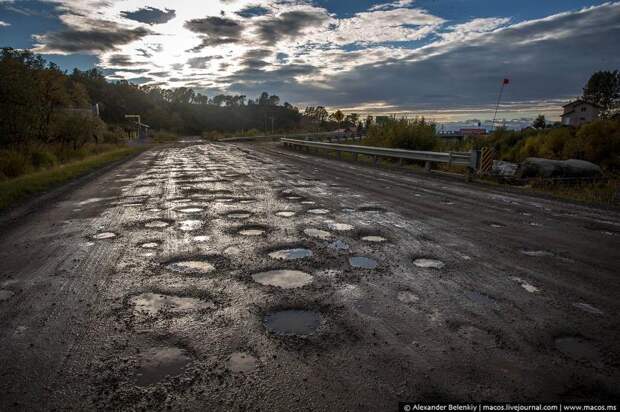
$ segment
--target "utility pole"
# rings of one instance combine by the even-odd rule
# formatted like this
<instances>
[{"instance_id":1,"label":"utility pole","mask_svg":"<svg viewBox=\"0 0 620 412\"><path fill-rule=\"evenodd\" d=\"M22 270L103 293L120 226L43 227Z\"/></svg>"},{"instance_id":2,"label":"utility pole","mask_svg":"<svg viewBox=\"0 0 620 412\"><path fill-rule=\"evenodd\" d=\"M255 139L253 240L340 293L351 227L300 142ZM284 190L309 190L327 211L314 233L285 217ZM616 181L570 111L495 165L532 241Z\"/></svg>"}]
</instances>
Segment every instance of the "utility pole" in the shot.
<instances>
[{"instance_id":1,"label":"utility pole","mask_svg":"<svg viewBox=\"0 0 620 412\"><path fill-rule=\"evenodd\" d=\"M495 130L495 126L496 118L499 106L505 86L511 82L508 78L504 78L502 82L498 98L494 115L492 123L492 127L494 131Z\"/></svg>"},{"instance_id":2,"label":"utility pole","mask_svg":"<svg viewBox=\"0 0 620 412\"><path fill-rule=\"evenodd\" d=\"M140 116L141 115L125 115L124 117L128 119L132 118L137 119L137 132L136 139L140 139L141 118Z\"/></svg>"},{"instance_id":3,"label":"utility pole","mask_svg":"<svg viewBox=\"0 0 620 412\"><path fill-rule=\"evenodd\" d=\"M272 116L269 118L271 119L272 131L272 136L274 133L274 117Z\"/></svg>"}]
</instances>

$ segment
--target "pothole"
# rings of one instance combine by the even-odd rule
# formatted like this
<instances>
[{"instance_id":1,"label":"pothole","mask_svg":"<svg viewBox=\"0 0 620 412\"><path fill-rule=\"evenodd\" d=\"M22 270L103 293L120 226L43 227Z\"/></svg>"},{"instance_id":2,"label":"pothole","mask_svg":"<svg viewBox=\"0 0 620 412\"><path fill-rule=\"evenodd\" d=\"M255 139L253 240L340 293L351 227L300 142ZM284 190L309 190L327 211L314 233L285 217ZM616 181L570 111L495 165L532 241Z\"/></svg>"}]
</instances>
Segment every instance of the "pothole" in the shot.
<instances>
[{"instance_id":1,"label":"pothole","mask_svg":"<svg viewBox=\"0 0 620 412\"><path fill-rule=\"evenodd\" d=\"M360 256L357 256L349 258L349 262L351 266L356 268L371 269L375 269L378 265L377 261L373 259L366 257Z\"/></svg>"},{"instance_id":2,"label":"pothole","mask_svg":"<svg viewBox=\"0 0 620 412\"><path fill-rule=\"evenodd\" d=\"M263 285L279 287L285 289L290 289L302 287L313 282L313 278L310 274L296 270L282 269L280 270L272 270L270 271L257 273L252 276L253 280L258 283Z\"/></svg>"},{"instance_id":3,"label":"pothole","mask_svg":"<svg viewBox=\"0 0 620 412\"><path fill-rule=\"evenodd\" d=\"M313 214L320 215L328 214L330 210L326 209L317 208L315 209L310 209L306 212Z\"/></svg>"},{"instance_id":4,"label":"pothole","mask_svg":"<svg viewBox=\"0 0 620 412\"><path fill-rule=\"evenodd\" d=\"M530 293L536 293L540 292L540 288L537 287L522 279L518 277L512 277L512 279L520 284L522 288L523 288Z\"/></svg>"},{"instance_id":5,"label":"pothole","mask_svg":"<svg viewBox=\"0 0 620 412\"><path fill-rule=\"evenodd\" d=\"M445 263L439 260L434 259L422 258L418 258L420 259L415 259L413 262L415 266L423 268L442 269L445 265Z\"/></svg>"},{"instance_id":6,"label":"pothole","mask_svg":"<svg viewBox=\"0 0 620 412\"><path fill-rule=\"evenodd\" d=\"M348 231L353 230L354 226L344 223L337 223L333 222L335 223L329 223L328 226L330 229L338 231Z\"/></svg>"},{"instance_id":7,"label":"pothole","mask_svg":"<svg viewBox=\"0 0 620 412\"><path fill-rule=\"evenodd\" d=\"M174 347L163 347L159 348L153 348L146 351L141 354L136 374L135 381L138 386L147 386L155 384L161 381L167 377L177 376L182 374L187 366L191 362L191 358L186 350Z\"/></svg>"},{"instance_id":8,"label":"pothole","mask_svg":"<svg viewBox=\"0 0 620 412\"><path fill-rule=\"evenodd\" d=\"M306 228L308 229L304 229L304 233L308 236L316 238L323 240L328 240L332 238L332 234L329 232L323 230L312 228Z\"/></svg>"},{"instance_id":9,"label":"pothole","mask_svg":"<svg viewBox=\"0 0 620 412\"><path fill-rule=\"evenodd\" d=\"M185 208L177 209L179 212L187 214L192 214L199 213L204 211L204 209L199 207L189 207Z\"/></svg>"},{"instance_id":10,"label":"pothole","mask_svg":"<svg viewBox=\"0 0 620 412\"><path fill-rule=\"evenodd\" d=\"M417 303L420 299L418 296L409 291L399 291L397 295L397 299L401 302L406 304Z\"/></svg>"},{"instance_id":11,"label":"pothole","mask_svg":"<svg viewBox=\"0 0 620 412\"><path fill-rule=\"evenodd\" d=\"M208 273L213 271L217 268L213 264L207 261L199 260L189 260L185 261L180 261L167 264L167 268L177 272L188 273Z\"/></svg>"},{"instance_id":12,"label":"pothole","mask_svg":"<svg viewBox=\"0 0 620 412\"><path fill-rule=\"evenodd\" d=\"M350 246L345 242L341 240L337 240L333 242L332 242L327 246L330 248L336 250L349 250L350 248Z\"/></svg>"},{"instance_id":13,"label":"pothole","mask_svg":"<svg viewBox=\"0 0 620 412\"><path fill-rule=\"evenodd\" d=\"M381 236L375 235L368 235L370 236L366 236L362 237L362 240L367 242L380 243L385 242L388 240L387 239Z\"/></svg>"},{"instance_id":14,"label":"pothole","mask_svg":"<svg viewBox=\"0 0 620 412\"><path fill-rule=\"evenodd\" d=\"M203 221L199 220L184 220L180 222L179 230L188 232L197 230L201 228L203 224Z\"/></svg>"},{"instance_id":15,"label":"pothole","mask_svg":"<svg viewBox=\"0 0 620 412\"><path fill-rule=\"evenodd\" d=\"M363 212L370 212L374 213L385 212L385 209L380 207L374 206L365 206L358 208L358 211Z\"/></svg>"},{"instance_id":16,"label":"pothole","mask_svg":"<svg viewBox=\"0 0 620 412\"><path fill-rule=\"evenodd\" d=\"M560 337L555 339L555 345L556 349L566 356L574 360L581 361L598 361L600 358L600 354L597 348L592 345L588 340L580 337L568 336Z\"/></svg>"},{"instance_id":17,"label":"pothole","mask_svg":"<svg viewBox=\"0 0 620 412\"><path fill-rule=\"evenodd\" d=\"M289 309L267 313L263 320L263 324L268 331L276 335L285 336L307 336L312 334L319 328L321 321L321 317L319 313L314 311L306 310Z\"/></svg>"},{"instance_id":18,"label":"pothole","mask_svg":"<svg viewBox=\"0 0 620 412\"><path fill-rule=\"evenodd\" d=\"M263 226L257 225L246 225L248 226L243 226L238 229L237 232L239 235L251 237L264 235L267 231L267 228Z\"/></svg>"},{"instance_id":19,"label":"pothole","mask_svg":"<svg viewBox=\"0 0 620 412\"><path fill-rule=\"evenodd\" d=\"M290 218L288 217L292 217L296 215L296 212L290 211L280 211L275 213L276 216Z\"/></svg>"},{"instance_id":20,"label":"pothole","mask_svg":"<svg viewBox=\"0 0 620 412\"><path fill-rule=\"evenodd\" d=\"M101 233L100 233L93 235L93 239L100 240L111 239L117 237L116 233L110 232L103 232Z\"/></svg>"},{"instance_id":21,"label":"pothole","mask_svg":"<svg viewBox=\"0 0 620 412\"><path fill-rule=\"evenodd\" d=\"M171 224L170 223L165 221L159 220L156 220L148 222L144 225L147 228L164 228L169 226Z\"/></svg>"},{"instance_id":22,"label":"pothole","mask_svg":"<svg viewBox=\"0 0 620 412\"><path fill-rule=\"evenodd\" d=\"M495 305L496 303L495 299L492 298L484 294L477 291L474 291L470 290L465 292L465 295L472 301L482 305Z\"/></svg>"},{"instance_id":23,"label":"pothole","mask_svg":"<svg viewBox=\"0 0 620 412\"><path fill-rule=\"evenodd\" d=\"M225 217L232 219L246 219L250 217L251 217L252 213L247 211L233 211L226 213Z\"/></svg>"},{"instance_id":24,"label":"pothole","mask_svg":"<svg viewBox=\"0 0 620 412\"><path fill-rule=\"evenodd\" d=\"M81 206L88 205L94 203L100 202L106 199L104 198L90 198L83 201L78 202L77 204Z\"/></svg>"},{"instance_id":25,"label":"pothole","mask_svg":"<svg viewBox=\"0 0 620 412\"><path fill-rule=\"evenodd\" d=\"M313 205L317 203L315 201L311 201L307 200L305 201L301 201L300 204L305 205Z\"/></svg>"},{"instance_id":26,"label":"pothole","mask_svg":"<svg viewBox=\"0 0 620 412\"><path fill-rule=\"evenodd\" d=\"M599 315L604 315L603 311L590 304L583 302L577 302L573 303L573 306L581 310L592 314Z\"/></svg>"},{"instance_id":27,"label":"pothole","mask_svg":"<svg viewBox=\"0 0 620 412\"><path fill-rule=\"evenodd\" d=\"M158 243L154 242L148 242L140 245L141 248L148 249L154 249L158 247L159 245Z\"/></svg>"},{"instance_id":28,"label":"pothole","mask_svg":"<svg viewBox=\"0 0 620 412\"><path fill-rule=\"evenodd\" d=\"M180 313L205 309L212 309L216 306L213 303L200 300L196 298L175 296L173 295L166 295L154 293L144 293L130 298L130 304L134 306L134 311L139 314L146 315L155 315L160 312Z\"/></svg>"},{"instance_id":29,"label":"pothole","mask_svg":"<svg viewBox=\"0 0 620 412\"><path fill-rule=\"evenodd\" d=\"M542 250L521 250L521 253L528 256L535 257L544 257L553 256L553 253L548 251Z\"/></svg>"},{"instance_id":30,"label":"pothole","mask_svg":"<svg viewBox=\"0 0 620 412\"><path fill-rule=\"evenodd\" d=\"M272 258L282 260L292 260L310 257L313 255L312 251L308 249L302 248L293 248L289 249L276 250L268 254Z\"/></svg>"},{"instance_id":31,"label":"pothole","mask_svg":"<svg viewBox=\"0 0 620 412\"><path fill-rule=\"evenodd\" d=\"M243 352L236 352L231 354L229 358L227 363L227 367L231 372L236 373L247 373L252 372L257 369L258 365L258 360L253 356L247 353Z\"/></svg>"}]
</instances>

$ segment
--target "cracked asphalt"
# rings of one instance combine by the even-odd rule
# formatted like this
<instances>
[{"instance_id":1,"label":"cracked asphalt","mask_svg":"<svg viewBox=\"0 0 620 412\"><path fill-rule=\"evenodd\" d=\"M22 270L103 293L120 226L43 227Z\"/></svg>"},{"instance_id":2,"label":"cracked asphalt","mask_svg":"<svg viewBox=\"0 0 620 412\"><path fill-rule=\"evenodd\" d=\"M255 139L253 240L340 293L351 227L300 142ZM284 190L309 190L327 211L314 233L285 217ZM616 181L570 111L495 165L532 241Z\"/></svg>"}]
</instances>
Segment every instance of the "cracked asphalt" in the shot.
<instances>
[{"instance_id":1,"label":"cracked asphalt","mask_svg":"<svg viewBox=\"0 0 620 412\"><path fill-rule=\"evenodd\" d=\"M277 145L195 143L150 150L42 206L0 231L0 410L360 410L395 410L399 400L511 401L620 400L620 327L619 322L620 212L531 196L522 192L467 183L451 178L384 170L285 150Z\"/></svg>"}]
</instances>

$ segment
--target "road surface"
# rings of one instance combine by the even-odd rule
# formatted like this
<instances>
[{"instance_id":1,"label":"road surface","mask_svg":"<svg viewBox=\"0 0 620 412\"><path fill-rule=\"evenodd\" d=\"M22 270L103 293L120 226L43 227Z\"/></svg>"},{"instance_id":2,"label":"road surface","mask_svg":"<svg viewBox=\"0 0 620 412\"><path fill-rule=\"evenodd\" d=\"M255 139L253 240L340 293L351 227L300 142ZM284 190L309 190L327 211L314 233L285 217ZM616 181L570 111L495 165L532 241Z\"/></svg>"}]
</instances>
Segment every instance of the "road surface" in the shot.
<instances>
[{"instance_id":1,"label":"road surface","mask_svg":"<svg viewBox=\"0 0 620 412\"><path fill-rule=\"evenodd\" d=\"M0 232L0 410L102 409L243 410L395 410L399 400L517 401L619 399L620 375L619 319L620 212L589 208L453 179L383 170L288 151L271 144L189 144L153 149L41 207Z\"/></svg>"}]
</instances>

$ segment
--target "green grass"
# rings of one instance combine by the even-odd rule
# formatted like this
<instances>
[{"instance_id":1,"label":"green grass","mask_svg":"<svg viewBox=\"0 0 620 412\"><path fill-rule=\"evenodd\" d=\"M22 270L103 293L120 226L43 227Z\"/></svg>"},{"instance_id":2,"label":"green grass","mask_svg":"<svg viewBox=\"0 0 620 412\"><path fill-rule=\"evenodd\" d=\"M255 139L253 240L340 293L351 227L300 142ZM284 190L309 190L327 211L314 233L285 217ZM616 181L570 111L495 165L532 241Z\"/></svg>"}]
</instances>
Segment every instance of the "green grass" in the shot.
<instances>
[{"instance_id":1,"label":"green grass","mask_svg":"<svg viewBox=\"0 0 620 412\"><path fill-rule=\"evenodd\" d=\"M81 160L61 165L48 169L21 176L10 180L0 182L0 211L14 205L36 194L43 192L82 175L115 161L129 156L142 150L139 148L119 148L103 153L87 157Z\"/></svg>"}]
</instances>

